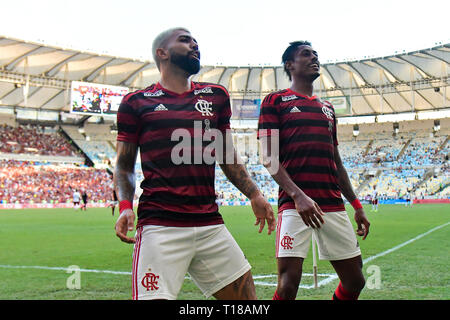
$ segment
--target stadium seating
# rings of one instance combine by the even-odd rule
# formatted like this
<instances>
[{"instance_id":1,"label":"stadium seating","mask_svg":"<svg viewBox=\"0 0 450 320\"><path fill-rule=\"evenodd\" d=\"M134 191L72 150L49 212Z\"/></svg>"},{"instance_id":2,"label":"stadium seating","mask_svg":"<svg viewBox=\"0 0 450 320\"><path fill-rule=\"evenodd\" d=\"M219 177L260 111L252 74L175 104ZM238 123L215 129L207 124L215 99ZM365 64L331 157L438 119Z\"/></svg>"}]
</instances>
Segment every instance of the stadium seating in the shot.
<instances>
[{"instance_id":1,"label":"stadium seating","mask_svg":"<svg viewBox=\"0 0 450 320\"><path fill-rule=\"evenodd\" d=\"M7 125L2 125L0 128L0 152L4 153L23 154L51 155L54 156L76 156L76 149L67 142L62 136L58 134L54 128L26 125L21 125L14 127Z\"/></svg>"},{"instance_id":2,"label":"stadium seating","mask_svg":"<svg viewBox=\"0 0 450 320\"><path fill-rule=\"evenodd\" d=\"M83 151L93 162L97 169L64 164L58 164L54 161L12 161L10 155L33 158L42 155L67 159L71 156L79 156L78 152L55 128L25 125L14 126L7 124L0 125L0 152L3 156L0 160L0 199L3 203L28 202L40 203L45 202L70 202L72 195L71 188L83 188L87 190L91 201L104 202L110 199L111 191L111 179L105 168L113 169L115 161L115 143L117 134L110 130L110 124L85 123L82 133L77 126L63 125L62 129ZM361 199L369 199L374 185L382 199L402 199L407 192L411 192L416 199L450 198L450 173L448 157L450 153L449 131L434 133L429 130L429 122L421 121L400 123L401 133L394 135L389 131L393 124L378 124L360 125L361 134L356 137L344 126L338 129L339 150L353 187ZM254 133L248 134L235 133L234 142L250 174L270 202L276 204L278 195L278 185L260 163ZM231 184L217 165L216 168L216 188L219 203L223 205L235 205L248 203L248 199ZM137 187L143 179L139 154L136 162ZM135 193L139 194L143 191L138 187Z\"/></svg>"},{"instance_id":3,"label":"stadium seating","mask_svg":"<svg viewBox=\"0 0 450 320\"><path fill-rule=\"evenodd\" d=\"M110 132L110 127L106 125L88 124L83 127L83 131L82 134L77 126L62 126L62 128L68 135L83 151L90 159L90 160L96 164L114 163L115 153L114 145L115 145L116 136Z\"/></svg>"},{"instance_id":4,"label":"stadium seating","mask_svg":"<svg viewBox=\"0 0 450 320\"><path fill-rule=\"evenodd\" d=\"M0 203L4 204L11 203L71 203L74 190L84 190L88 194L88 202L103 203L111 199L112 191L112 180L108 173L104 170L86 167L78 167L71 165L37 164L32 162L8 160L0 160Z\"/></svg>"}]
</instances>

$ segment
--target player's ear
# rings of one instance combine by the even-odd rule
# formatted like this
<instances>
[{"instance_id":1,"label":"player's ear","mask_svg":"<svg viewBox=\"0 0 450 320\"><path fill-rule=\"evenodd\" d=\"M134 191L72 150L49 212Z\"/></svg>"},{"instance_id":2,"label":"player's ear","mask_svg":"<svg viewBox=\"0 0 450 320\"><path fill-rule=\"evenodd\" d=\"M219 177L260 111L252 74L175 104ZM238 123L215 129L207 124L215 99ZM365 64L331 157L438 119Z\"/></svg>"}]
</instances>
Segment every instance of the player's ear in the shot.
<instances>
[{"instance_id":1,"label":"player's ear","mask_svg":"<svg viewBox=\"0 0 450 320\"><path fill-rule=\"evenodd\" d=\"M166 49L162 48L158 48L157 50L156 48L156 55L161 63L161 61L164 61L169 59L169 51Z\"/></svg>"},{"instance_id":2,"label":"player's ear","mask_svg":"<svg viewBox=\"0 0 450 320\"><path fill-rule=\"evenodd\" d=\"M288 72L289 70L289 73L292 73L293 67L293 62L290 60L287 61L283 64L285 64L285 68Z\"/></svg>"}]
</instances>

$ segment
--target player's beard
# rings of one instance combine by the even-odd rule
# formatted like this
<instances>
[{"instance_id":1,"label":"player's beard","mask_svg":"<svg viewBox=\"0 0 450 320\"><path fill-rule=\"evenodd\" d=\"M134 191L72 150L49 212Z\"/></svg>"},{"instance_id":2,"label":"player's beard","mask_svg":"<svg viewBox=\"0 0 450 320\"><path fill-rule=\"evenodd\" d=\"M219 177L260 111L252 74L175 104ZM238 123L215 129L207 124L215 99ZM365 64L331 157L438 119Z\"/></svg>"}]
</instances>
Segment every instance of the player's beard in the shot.
<instances>
[{"instance_id":1,"label":"player's beard","mask_svg":"<svg viewBox=\"0 0 450 320\"><path fill-rule=\"evenodd\" d=\"M190 75L196 74L199 72L200 68L200 60L193 57L190 57L189 54L185 55L178 54L174 52L171 52L170 55L171 59L171 63L172 63L188 73Z\"/></svg>"},{"instance_id":2,"label":"player's beard","mask_svg":"<svg viewBox=\"0 0 450 320\"><path fill-rule=\"evenodd\" d=\"M312 82L317 79L320 75L320 73L313 73L315 74L311 74L309 77L311 82Z\"/></svg>"}]
</instances>

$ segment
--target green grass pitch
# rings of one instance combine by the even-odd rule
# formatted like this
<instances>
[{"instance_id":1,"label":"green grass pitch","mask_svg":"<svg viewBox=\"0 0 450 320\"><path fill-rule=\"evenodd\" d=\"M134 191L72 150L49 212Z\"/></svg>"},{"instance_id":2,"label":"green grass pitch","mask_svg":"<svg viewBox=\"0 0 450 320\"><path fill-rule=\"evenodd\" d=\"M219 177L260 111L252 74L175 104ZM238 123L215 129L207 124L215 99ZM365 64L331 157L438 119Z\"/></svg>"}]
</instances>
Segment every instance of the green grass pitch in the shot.
<instances>
[{"instance_id":1,"label":"green grass pitch","mask_svg":"<svg viewBox=\"0 0 450 320\"><path fill-rule=\"evenodd\" d=\"M91 299L96 300L113 299L124 300L131 299L131 267L133 246L120 241L115 235L114 226L117 216L112 217L110 208L97 208L85 212L66 209L0 210L0 299L43 299L48 300ZM449 300L450 296L449 248L450 244L450 206L445 204L416 205L411 208L400 205L380 205L378 213L370 212L370 206L365 206L371 225L370 233L366 241L359 240L364 260L383 253L363 266L367 281L366 287L361 294L360 299L390 299L394 300L423 299ZM228 228L238 242L252 266L252 272L256 282L257 295L259 299L272 299L276 281L275 234L268 236L266 228L260 235L254 225L255 218L249 207L222 207L221 212ZM304 300L329 300L339 281L329 276L335 273L328 261L318 261L320 288L305 288L312 285L312 277L308 275L303 276L297 299ZM186 278L178 299L201 300L205 298L190 279ZM72 264L92 272L80 272L80 289L69 289L66 282L72 274L66 271ZM304 262L304 273L312 273L312 252ZM353 208L347 208L353 223ZM108 273L108 271L120 271L123 273Z\"/></svg>"}]
</instances>

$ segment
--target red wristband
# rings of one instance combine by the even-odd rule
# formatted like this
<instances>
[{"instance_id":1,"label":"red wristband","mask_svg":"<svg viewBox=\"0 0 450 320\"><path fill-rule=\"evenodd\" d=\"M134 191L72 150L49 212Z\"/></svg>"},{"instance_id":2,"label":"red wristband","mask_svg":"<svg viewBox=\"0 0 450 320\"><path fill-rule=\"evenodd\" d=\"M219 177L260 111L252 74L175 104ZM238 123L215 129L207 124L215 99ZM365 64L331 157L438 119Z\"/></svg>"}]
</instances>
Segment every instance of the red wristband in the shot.
<instances>
[{"instance_id":1,"label":"red wristband","mask_svg":"<svg viewBox=\"0 0 450 320\"><path fill-rule=\"evenodd\" d=\"M132 211L133 207L132 202L131 202L128 200L123 200L119 202L119 213L123 213L121 212L126 209L131 209Z\"/></svg>"},{"instance_id":2,"label":"red wristband","mask_svg":"<svg viewBox=\"0 0 450 320\"><path fill-rule=\"evenodd\" d=\"M356 210L359 209L363 208L362 207L362 206L358 198L357 198L351 202L352 207Z\"/></svg>"}]
</instances>

